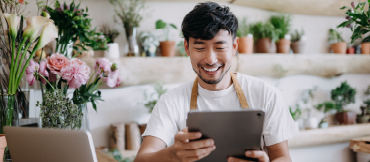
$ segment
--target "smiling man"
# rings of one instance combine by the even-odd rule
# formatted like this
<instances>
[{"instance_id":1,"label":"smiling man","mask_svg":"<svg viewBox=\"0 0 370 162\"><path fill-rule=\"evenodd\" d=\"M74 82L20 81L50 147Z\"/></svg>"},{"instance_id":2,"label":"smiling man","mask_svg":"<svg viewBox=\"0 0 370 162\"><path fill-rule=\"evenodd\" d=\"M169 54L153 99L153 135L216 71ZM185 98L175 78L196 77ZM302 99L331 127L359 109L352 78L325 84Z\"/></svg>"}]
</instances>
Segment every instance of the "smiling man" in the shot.
<instances>
[{"instance_id":1,"label":"smiling man","mask_svg":"<svg viewBox=\"0 0 370 162\"><path fill-rule=\"evenodd\" d=\"M153 111L146 130L143 135L143 143L134 162L189 162L196 161L205 157L215 150L217 146L212 139L190 141L201 137L201 132L191 133L188 132L186 126L187 113L192 109L207 110L242 110L243 108L256 109L262 109L265 113L265 119L263 129L263 134L261 146L265 150L245 151L246 157L256 158L261 162L287 162L291 161L289 153L287 140L298 133L287 107L284 103L282 96L279 90L261 80L254 77L238 73L234 74L229 72L231 66L232 58L237 51L238 41L236 34L238 27L238 22L234 14L231 13L228 7L224 7L212 2L200 3L189 13L185 17L182 24L182 31L185 38L184 45L187 54L190 58L192 66L196 74L198 75L196 79L177 88L170 90L160 98ZM243 160L232 157L226 159L230 162L245 162Z\"/></svg>"}]
</instances>

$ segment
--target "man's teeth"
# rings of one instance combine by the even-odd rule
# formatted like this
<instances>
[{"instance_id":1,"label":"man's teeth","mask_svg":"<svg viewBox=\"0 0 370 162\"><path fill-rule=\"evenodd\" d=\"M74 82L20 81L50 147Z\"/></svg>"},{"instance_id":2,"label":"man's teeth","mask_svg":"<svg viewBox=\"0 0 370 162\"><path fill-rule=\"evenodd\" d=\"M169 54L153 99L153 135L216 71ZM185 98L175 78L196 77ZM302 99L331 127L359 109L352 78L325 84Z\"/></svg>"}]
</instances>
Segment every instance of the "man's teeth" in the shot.
<instances>
[{"instance_id":1,"label":"man's teeth","mask_svg":"<svg viewBox=\"0 0 370 162\"><path fill-rule=\"evenodd\" d=\"M204 70L209 72L213 72L218 70L218 68L203 68Z\"/></svg>"}]
</instances>

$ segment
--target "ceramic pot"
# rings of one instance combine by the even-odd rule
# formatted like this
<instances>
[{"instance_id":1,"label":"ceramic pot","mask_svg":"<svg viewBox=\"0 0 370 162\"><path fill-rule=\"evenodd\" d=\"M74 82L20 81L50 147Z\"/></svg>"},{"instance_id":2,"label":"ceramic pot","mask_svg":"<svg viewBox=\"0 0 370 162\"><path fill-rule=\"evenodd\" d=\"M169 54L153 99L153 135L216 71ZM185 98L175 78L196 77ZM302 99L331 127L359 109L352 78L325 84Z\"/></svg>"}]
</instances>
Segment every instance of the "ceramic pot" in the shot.
<instances>
[{"instance_id":1,"label":"ceramic pot","mask_svg":"<svg viewBox=\"0 0 370 162\"><path fill-rule=\"evenodd\" d=\"M270 40L272 39L270 38L262 38L256 41L256 53L276 53L276 44Z\"/></svg>"},{"instance_id":2,"label":"ceramic pot","mask_svg":"<svg viewBox=\"0 0 370 162\"><path fill-rule=\"evenodd\" d=\"M368 123L369 122L370 116L368 115L357 115L357 122L360 123Z\"/></svg>"},{"instance_id":3,"label":"ceramic pot","mask_svg":"<svg viewBox=\"0 0 370 162\"><path fill-rule=\"evenodd\" d=\"M4 151L7 146L7 144L6 139L4 134L0 134L0 161L2 161L4 156Z\"/></svg>"},{"instance_id":4,"label":"ceramic pot","mask_svg":"<svg viewBox=\"0 0 370 162\"><path fill-rule=\"evenodd\" d=\"M304 49L305 45L303 42L298 41L296 42L292 42L291 44L291 48L293 52L293 53L297 54L295 53L304 53Z\"/></svg>"},{"instance_id":5,"label":"ceramic pot","mask_svg":"<svg viewBox=\"0 0 370 162\"><path fill-rule=\"evenodd\" d=\"M319 128L328 128L329 127L329 123L325 121L323 123L322 121L319 125Z\"/></svg>"},{"instance_id":6,"label":"ceramic pot","mask_svg":"<svg viewBox=\"0 0 370 162\"><path fill-rule=\"evenodd\" d=\"M300 121L294 121L295 124L298 130L300 129L299 122Z\"/></svg>"},{"instance_id":7,"label":"ceramic pot","mask_svg":"<svg viewBox=\"0 0 370 162\"><path fill-rule=\"evenodd\" d=\"M354 47L350 47L348 48L346 53L349 54L354 54L355 52L355 48Z\"/></svg>"},{"instance_id":8,"label":"ceramic pot","mask_svg":"<svg viewBox=\"0 0 370 162\"><path fill-rule=\"evenodd\" d=\"M173 57L175 56L176 48L175 50L176 45L175 47L175 42L173 41L163 41L165 42L160 42L160 47L162 56L165 57Z\"/></svg>"},{"instance_id":9,"label":"ceramic pot","mask_svg":"<svg viewBox=\"0 0 370 162\"><path fill-rule=\"evenodd\" d=\"M361 54L370 54L370 42L364 42L366 43L362 43L361 46Z\"/></svg>"},{"instance_id":10,"label":"ceramic pot","mask_svg":"<svg viewBox=\"0 0 370 162\"><path fill-rule=\"evenodd\" d=\"M289 53L290 51L290 47L291 41L283 38L281 39L276 43L277 49L277 53Z\"/></svg>"},{"instance_id":11,"label":"ceramic pot","mask_svg":"<svg viewBox=\"0 0 370 162\"><path fill-rule=\"evenodd\" d=\"M240 54L252 54L253 52L253 47L254 43L253 36L249 36L244 37L240 37L239 39L238 50Z\"/></svg>"},{"instance_id":12,"label":"ceramic pot","mask_svg":"<svg viewBox=\"0 0 370 162\"><path fill-rule=\"evenodd\" d=\"M339 112L335 114L335 117L337 121L341 124L347 125L350 124L355 124L356 118L356 113L352 112Z\"/></svg>"},{"instance_id":13,"label":"ceramic pot","mask_svg":"<svg viewBox=\"0 0 370 162\"><path fill-rule=\"evenodd\" d=\"M119 48L118 44L116 43L110 43L112 44L107 44L108 49L105 51L104 52L104 57L107 58L118 59L120 57Z\"/></svg>"},{"instance_id":14,"label":"ceramic pot","mask_svg":"<svg viewBox=\"0 0 370 162\"><path fill-rule=\"evenodd\" d=\"M316 118L311 118L307 119L304 119L304 125L306 129L314 129L318 128L318 122Z\"/></svg>"},{"instance_id":15,"label":"ceramic pot","mask_svg":"<svg viewBox=\"0 0 370 162\"><path fill-rule=\"evenodd\" d=\"M340 42L336 44L332 44L331 47L333 51L333 53L344 54L346 53L347 46L346 42Z\"/></svg>"}]
</instances>

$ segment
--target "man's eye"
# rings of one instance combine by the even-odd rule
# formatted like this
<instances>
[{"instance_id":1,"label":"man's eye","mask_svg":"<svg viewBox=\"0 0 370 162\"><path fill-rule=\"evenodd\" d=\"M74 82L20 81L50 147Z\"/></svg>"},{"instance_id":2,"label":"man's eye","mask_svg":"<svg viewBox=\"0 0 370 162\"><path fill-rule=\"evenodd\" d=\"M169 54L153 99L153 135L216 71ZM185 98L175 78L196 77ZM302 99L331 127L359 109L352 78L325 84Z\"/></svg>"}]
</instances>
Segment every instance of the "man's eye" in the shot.
<instances>
[{"instance_id":1,"label":"man's eye","mask_svg":"<svg viewBox=\"0 0 370 162\"><path fill-rule=\"evenodd\" d=\"M217 48L215 49L222 50L227 49L225 48Z\"/></svg>"},{"instance_id":2,"label":"man's eye","mask_svg":"<svg viewBox=\"0 0 370 162\"><path fill-rule=\"evenodd\" d=\"M196 48L196 50L203 50L205 48Z\"/></svg>"}]
</instances>

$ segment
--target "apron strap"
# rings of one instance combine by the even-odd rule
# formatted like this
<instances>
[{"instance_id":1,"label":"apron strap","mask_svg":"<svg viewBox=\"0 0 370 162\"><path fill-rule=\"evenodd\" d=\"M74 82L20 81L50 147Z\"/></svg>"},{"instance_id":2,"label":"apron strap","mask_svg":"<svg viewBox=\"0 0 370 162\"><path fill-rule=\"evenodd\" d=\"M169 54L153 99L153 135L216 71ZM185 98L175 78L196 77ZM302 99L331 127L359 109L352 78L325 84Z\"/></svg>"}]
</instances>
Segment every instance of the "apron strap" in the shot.
<instances>
[{"instance_id":1,"label":"apron strap","mask_svg":"<svg viewBox=\"0 0 370 162\"><path fill-rule=\"evenodd\" d=\"M231 77L234 87L236 90L240 103L242 107L242 108L247 109L249 108L249 106L244 94L238 81L236 78L235 74L234 74L230 72ZM198 77L197 77L194 82L191 95L190 108L190 110L195 110L197 109L197 105L198 87Z\"/></svg>"}]
</instances>

